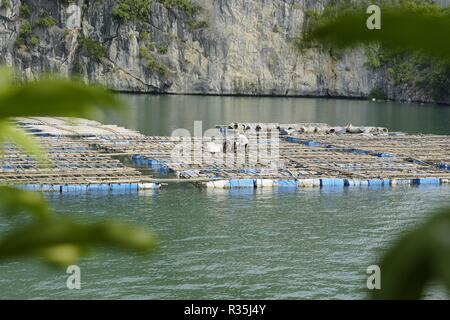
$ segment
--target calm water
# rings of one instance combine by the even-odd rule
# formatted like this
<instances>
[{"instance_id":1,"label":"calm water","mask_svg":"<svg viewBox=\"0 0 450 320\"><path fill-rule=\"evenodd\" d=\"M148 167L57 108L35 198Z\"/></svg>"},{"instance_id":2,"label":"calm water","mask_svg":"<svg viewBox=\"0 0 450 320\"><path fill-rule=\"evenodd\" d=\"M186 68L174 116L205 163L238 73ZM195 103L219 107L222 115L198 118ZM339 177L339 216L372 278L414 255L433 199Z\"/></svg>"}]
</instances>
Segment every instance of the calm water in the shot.
<instances>
[{"instance_id":1,"label":"calm water","mask_svg":"<svg viewBox=\"0 0 450 320\"><path fill-rule=\"evenodd\" d=\"M65 288L66 275L64 271L50 269L35 262L17 262L0 265L0 298L93 298L150 299L255 298L260 299L365 298L366 267L374 263L388 243L404 230L412 227L427 217L436 208L450 205L450 187L435 187L379 189L319 190L272 190L214 191L200 190L193 187L167 187L160 191L141 194L123 194L49 195L50 202L64 214L74 215L83 222L106 217L118 217L149 227L160 236L159 249L152 255L145 258L109 251L81 260L82 290L73 292ZM274 121L281 122L314 121L342 124L349 122L356 124L380 125L408 132L449 133L450 109L436 106L382 104L357 101L310 99L152 96L125 96L131 106L131 115L127 119L109 118L109 122L116 122L149 134L168 134L177 127L191 128L194 120L203 120L205 128L234 121ZM438 288L432 288L429 297L446 298L446 294ZM5 221L0 219L0 229L8 228Z\"/></svg>"},{"instance_id":2,"label":"calm water","mask_svg":"<svg viewBox=\"0 0 450 320\"><path fill-rule=\"evenodd\" d=\"M138 129L143 133L150 135L170 135L174 129L183 128L193 130L194 121L201 120L205 130L214 127L219 124L228 124L232 122L277 122L282 123L305 122L324 122L333 125L343 125L350 123L357 125L380 126L388 127L392 131L402 131L410 133L427 133L450 134L450 107L446 106L413 104L387 103L353 100L312 99L292 98L219 97L185 96L126 95L125 95L123 96L131 111L127 116L117 117L109 117L104 121L118 123L130 128Z\"/></svg>"}]
</instances>

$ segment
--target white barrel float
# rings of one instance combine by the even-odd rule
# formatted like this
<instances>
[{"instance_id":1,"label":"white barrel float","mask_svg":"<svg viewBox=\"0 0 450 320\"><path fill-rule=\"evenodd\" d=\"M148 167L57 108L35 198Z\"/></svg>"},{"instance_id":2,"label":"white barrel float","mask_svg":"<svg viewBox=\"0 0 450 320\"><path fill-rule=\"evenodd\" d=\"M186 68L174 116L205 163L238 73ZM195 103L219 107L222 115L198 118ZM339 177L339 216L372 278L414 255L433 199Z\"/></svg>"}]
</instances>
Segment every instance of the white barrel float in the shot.
<instances>
[{"instance_id":1,"label":"white barrel float","mask_svg":"<svg viewBox=\"0 0 450 320\"><path fill-rule=\"evenodd\" d=\"M206 187L210 189L226 189L230 188L230 182L227 180L218 180L216 181L210 181L206 183Z\"/></svg>"},{"instance_id":2,"label":"white barrel float","mask_svg":"<svg viewBox=\"0 0 450 320\"><path fill-rule=\"evenodd\" d=\"M153 183L141 183L139 184L138 185L138 189L141 190L154 190L159 189L161 188L161 184Z\"/></svg>"},{"instance_id":3,"label":"white barrel float","mask_svg":"<svg viewBox=\"0 0 450 320\"><path fill-rule=\"evenodd\" d=\"M412 183L413 182L409 179L392 179L391 182L391 186L400 186L411 185Z\"/></svg>"},{"instance_id":4,"label":"white barrel float","mask_svg":"<svg viewBox=\"0 0 450 320\"><path fill-rule=\"evenodd\" d=\"M258 179L257 178L256 183L257 188L272 188L274 185L274 181L271 179Z\"/></svg>"},{"instance_id":5,"label":"white barrel float","mask_svg":"<svg viewBox=\"0 0 450 320\"><path fill-rule=\"evenodd\" d=\"M320 179L299 179L297 182L298 187L305 188L319 188L320 186Z\"/></svg>"}]
</instances>

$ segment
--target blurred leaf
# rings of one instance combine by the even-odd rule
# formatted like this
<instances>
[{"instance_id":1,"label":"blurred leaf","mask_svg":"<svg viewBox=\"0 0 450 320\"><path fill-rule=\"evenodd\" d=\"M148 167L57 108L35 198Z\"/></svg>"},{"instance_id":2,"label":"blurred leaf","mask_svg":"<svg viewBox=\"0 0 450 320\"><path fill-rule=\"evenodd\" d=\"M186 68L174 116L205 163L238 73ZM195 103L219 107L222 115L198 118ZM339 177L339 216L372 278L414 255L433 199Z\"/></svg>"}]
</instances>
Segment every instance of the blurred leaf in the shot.
<instances>
[{"instance_id":1,"label":"blurred leaf","mask_svg":"<svg viewBox=\"0 0 450 320\"><path fill-rule=\"evenodd\" d=\"M30 213L39 220L18 229L13 226L12 230L7 234L0 237L0 260L28 256L39 257L54 265L63 266L75 263L80 257L88 253L90 246L118 248L137 251L141 253L149 252L155 246L155 238L153 234L142 228L133 226L117 221L109 221L90 224L83 224L77 223L68 218L64 219L57 218L49 208L41 195L4 186L0 186L0 213L9 214L17 214L23 211ZM81 117L91 117L94 110L117 110L121 107L121 103L116 96L104 89L93 85L86 85L81 82L49 77L23 84L15 83L11 70L7 68L0 68L0 143L13 143L22 148L42 163L45 158L45 153L32 137L8 121L13 117L54 116Z\"/></svg>"},{"instance_id":2,"label":"blurred leaf","mask_svg":"<svg viewBox=\"0 0 450 320\"><path fill-rule=\"evenodd\" d=\"M8 86L13 82L13 73L11 69L6 67L0 67L0 95L2 91L2 90Z\"/></svg>"},{"instance_id":3,"label":"blurred leaf","mask_svg":"<svg viewBox=\"0 0 450 320\"><path fill-rule=\"evenodd\" d=\"M109 247L132 250L142 253L147 253L154 248L156 241L155 236L144 228L131 226L125 223L114 221L110 221L88 224L80 224L67 219L55 219L44 222L38 222L13 231L9 234L0 239L0 259L12 258L16 257L34 255L46 258L49 262L61 265L70 264L79 259L86 251L84 248L91 246L104 247Z\"/></svg>"},{"instance_id":4,"label":"blurred leaf","mask_svg":"<svg viewBox=\"0 0 450 320\"><path fill-rule=\"evenodd\" d=\"M45 78L43 79L19 85L12 85L8 86L1 91L0 98L0 118L17 117L50 116L85 117L90 117L94 115L95 107L100 107L104 110L111 109L117 110L121 107L121 103L117 97L104 89L93 85L86 85L80 82L54 78Z\"/></svg>"},{"instance_id":5,"label":"blurred leaf","mask_svg":"<svg viewBox=\"0 0 450 320\"><path fill-rule=\"evenodd\" d=\"M10 215L17 214L22 211L24 211L42 220L48 220L50 217L50 211L44 198L38 193L31 192L25 191L10 187L0 186L0 214L6 214Z\"/></svg>"},{"instance_id":6,"label":"blurred leaf","mask_svg":"<svg viewBox=\"0 0 450 320\"><path fill-rule=\"evenodd\" d=\"M421 296L429 280L432 276L431 263L426 241L424 241L424 236L423 232L417 231L406 236L386 254L380 266L381 270L381 279L382 288L373 292L373 298L378 299L419 299Z\"/></svg>"},{"instance_id":7,"label":"blurred leaf","mask_svg":"<svg viewBox=\"0 0 450 320\"><path fill-rule=\"evenodd\" d=\"M68 267L66 266L77 264L81 256L86 255L86 250L78 246L74 245L59 245L51 247L45 248L38 250L36 250L35 254L41 257L49 264L58 267Z\"/></svg>"},{"instance_id":8,"label":"blurred leaf","mask_svg":"<svg viewBox=\"0 0 450 320\"><path fill-rule=\"evenodd\" d=\"M33 136L29 135L23 130L15 125L11 123L6 120L0 120L0 142L8 142L15 143L19 147L23 148L26 153L34 158L40 165L44 165L49 164L49 162L42 147L36 142ZM3 149L0 150L0 155L4 154L3 153Z\"/></svg>"},{"instance_id":9,"label":"blurred leaf","mask_svg":"<svg viewBox=\"0 0 450 320\"><path fill-rule=\"evenodd\" d=\"M377 42L388 48L415 51L420 51L428 55L443 59L450 59L450 43L447 39L450 32L450 13L443 10L438 13L432 10L426 11L413 10L410 8L401 8L387 7L382 9L381 20L381 30L369 30L366 26L366 22L369 16L365 11L361 10L348 13L348 11L332 19L329 19L315 26L311 32L308 40L317 41L336 46L340 48L355 46L359 44L365 44Z\"/></svg>"},{"instance_id":10,"label":"blurred leaf","mask_svg":"<svg viewBox=\"0 0 450 320\"><path fill-rule=\"evenodd\" d=\"M21 129L8 122L7 118L16 117L49 116L88 117L95 116L95 111L98 111L98 107L104 110L112 109L119 110L122 104L117 97L104 89L93 85L86 85L78 81L74 81L53 77L45 77L39 80L21 84L14 83L11 69L3 67L0 70L0 142L9 140L21 147L29 154L35 158L41 165L46 164L46 158L42 149L37 143L33 141L33 137L29 136Z\"/></svg>"},{"instance_id":11,"label":"blurred leaf","mask_svg":"<svg viewBox=\"0 0 450 320\"><path fill-rule=\"evenodd\" d=\"M136 251L140 253L148 253L155 245L155 236L146 229L139 227L135 227L119 221L109 221L90 224L81 224L68 219L59 219L51 212L41 194L8 187L0 186L0 213L12 215L20 213L24 211L38 218L38 221L12 231L0 238L0 260L4 259L28 256L40 257L52 265L63 267L77 262L80 257L87 254L90 247L110 247Z\"/></svg>"},{"instance_id":12,"label":"blurred leaf","mask_svg":"<svg viewBox=\"0 0 450 320\"><path fill-rule=\"evenodd\" d=\"M402 237L387 253L382 260L380 267L382 288L372 292L372 297L376 299L418 299L424 296L425 290L431 281L437 280L442 284L450 291L450 208L439 213L422 226Z\"/></svg>"}]
</instances>

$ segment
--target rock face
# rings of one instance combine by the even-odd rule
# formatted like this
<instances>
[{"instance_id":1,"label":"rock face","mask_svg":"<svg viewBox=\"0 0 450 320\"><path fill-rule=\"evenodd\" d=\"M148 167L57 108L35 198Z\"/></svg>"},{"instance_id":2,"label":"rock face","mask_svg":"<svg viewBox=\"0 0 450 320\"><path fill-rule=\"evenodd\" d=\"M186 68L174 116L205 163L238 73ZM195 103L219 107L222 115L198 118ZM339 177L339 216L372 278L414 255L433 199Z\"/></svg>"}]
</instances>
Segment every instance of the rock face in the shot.
<instances>
[{"instance_id":1,"label":"rock face","mask_svg":"<svg viewBox=\"0 0 450 320\"><path fill-rule=\"evenodd\" d=\"M44 72L56 72L68 75L78 74L87 81L94 81L120 91L211 94L279 95L366 97L375 88L385 84L387 75L381 71L372 71L365 67L366 57L363 50L354 50L337 54L316 49L311 49L301 52L293 46L293 40L301 33L307 11L311 9L321 9L320 4L312 0L198 0L194 2L203 9L193 17L180 7L169 7L162 1L151 1L150 9L144 18L135 17L125 22L114 16L113 11L120 1L56 0L0 0L0 62L16 66L22 79L32 79ZM408 99L426 101L430 99L420 94L415 94L408 88L387 88L390 98L402 100ZM43 18L54 18L53 23L42 23Z\"/></svg>"}]
</instances>

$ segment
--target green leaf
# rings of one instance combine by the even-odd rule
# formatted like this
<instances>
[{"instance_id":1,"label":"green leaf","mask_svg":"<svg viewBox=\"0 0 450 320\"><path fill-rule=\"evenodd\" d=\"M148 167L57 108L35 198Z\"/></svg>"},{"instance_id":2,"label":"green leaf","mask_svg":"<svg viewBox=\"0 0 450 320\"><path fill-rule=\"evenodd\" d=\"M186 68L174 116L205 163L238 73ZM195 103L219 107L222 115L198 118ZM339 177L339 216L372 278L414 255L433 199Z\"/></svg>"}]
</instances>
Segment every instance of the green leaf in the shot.
<instances>
[{"instance_id":1,"label":"green leaf","mask_svg":"<svg viewBox=\"0 0 450 320\"><path fill-rule=\"evenodd\" d=\"M310 34L310 40L318 41L342 48L377 42L388 48L415 51L420 51L428 55L443 59L450 59L450 42L446 40L450 31L450 13L445 11L437 12L433 10L425 11L412 10L409 8L398 8L386 7L382 9L381 20L381 30L369 30L366 26L366 22L369 15L362 10L339 15L334 19L330 19L314 27Z\"/></svg>"},{"instance_id":2,"label":"green leaf","mask_svg":"<svg viewBox=\"0 0 450 320\"><path fill-rule=\"evenodd\" d=\"M22 148L29 155L35 158L36 161L42 166L49 165L49 161L47 159L46 154L43 149L32 136L27 134L24 130L11 123L6 120L0 120L0 142L8 142L15 143L17 146ZM0 151L0 156L4 153L2 148Z\"/></svg>"},{"instance_id":3,"label":"green leaf","mask_svg":"<svg viewBox=\"0 0 450 320\"><path fill-rule=\"evenodd\" d=\"M128 224L116 221L110 221L88 224L80 224L67 219L55 219L44 222L37 222L14 231L0 239L0 260L10 258L33 255L45 258L52 263L59 262L63 265L67 263L72 263L78 259L86 252L85 248L92 246L117 248L137 251L139 253L147 253L154 248L156 241L155 236L144 228L132 226Z\"/></svg>"},{"instance_id":4,"label":"green leaf","mask_svg":"<svg viewBox=\"0 0 450 320\"><path fill-rule=\"evenodd\" d=\"M17 117L50 116L89 117L95 116L94 111L96 107L100 107L104 110L111 109L118 110L122 105L116 96L100 87L92 85L86 85L80 82L53 78L48 78L31 82L20 85L12 85L3 89L0 95L0 118Z\"/></svg>"},{"instance_id":5,"label":"green leaf","mask_svg":"<svg viewBox=\"0 0 450 320\"><path fill-rule=\"evenodd\" d=\"M0 186L0 214L4 213L8 215L18 214L19 212L24 211L36 217L41 220L48 220L51 214L46 202L42 196L38 193L25 191L10 187L4 186Z\"/></svg>"},{"instance_id":6,"label":"green leaf","mask_svg":"<svg viewBox=\"0 0 450 320\"><path fill-rule=\"evenodd\" d=\"M36 250L35 255L39 256L45 260L49 264L54 266L63 268L75 264L79 261L80 257L86 254L87 250L79 246L73 245L56 245L58 246L49 247L41 249Z\"/></svg>"},{"instance_id":7,"label":"green leaf","mask_svg":"<svg viewBox=\"0 0 450 320\"><path fill-rule=\"evenodd\" d=\"M0 95L4 88L10 85L13 81L13 73L11 69L6 67L0 67Z\"/></svg>"},{"instance_id":8,"label":"green leaf","mask_svg":"<svg viewBox=\"0 0 450 320\"><path fill-rule=\"evenodd\" d=\"M9 233L0 237L0 260L12 258L32 256L39 257L52 264L59 266L63 266L75 263L81 256L85 255L91 246L103 247L107 246L136 251L140 253L148 253L155 245L155 238L153 234L142 228L133 226L117 221L110 221L88 224L81 224L68 219L59 219L50 210L41 195L8 187L0 186L0 213L15 214L25 211L37 217L37 221L18 229L13 226ZM93 85L88 86L80 82L49 77L19 85L14 82L10 69L0 68L0 144L6 142L14 143L28 154L32 155L42 164L46 158L44 152L31 136L11 123L9 118L16 117L51 116L84 117L94 116L94 110L116 110L122 106L117 97L104 89Z\"/></svg>"},{"instance_id":9,"label":"green leaf","mask_svg":"<svg viewBox=\"0 0 450 320\"><path fill-rule=\"evenodd\" d=\"M428 245L423 233L419 230L409 234L396 243L384 257L380 266L381 272L381 290L373 290L373 298L378 299L420 299L428 282L432 276L432 270L429 252L427 251Z\"/></svg>"},{"instance_id":10,"label":"green leaf","mask_svg":"<svg viewBox=\"0 0 450 320\"><path fill-rule=\"evenodd\" d=\"M439 213L426 223L402 237L387 253L382 260L380 265L381 273L381 290L376 290L372 292L372 297L376 299L419 299L423 296L428 285L433 281L438 281L442 284L450 291L450 208Z\"/></svg>"}]
</instances>

